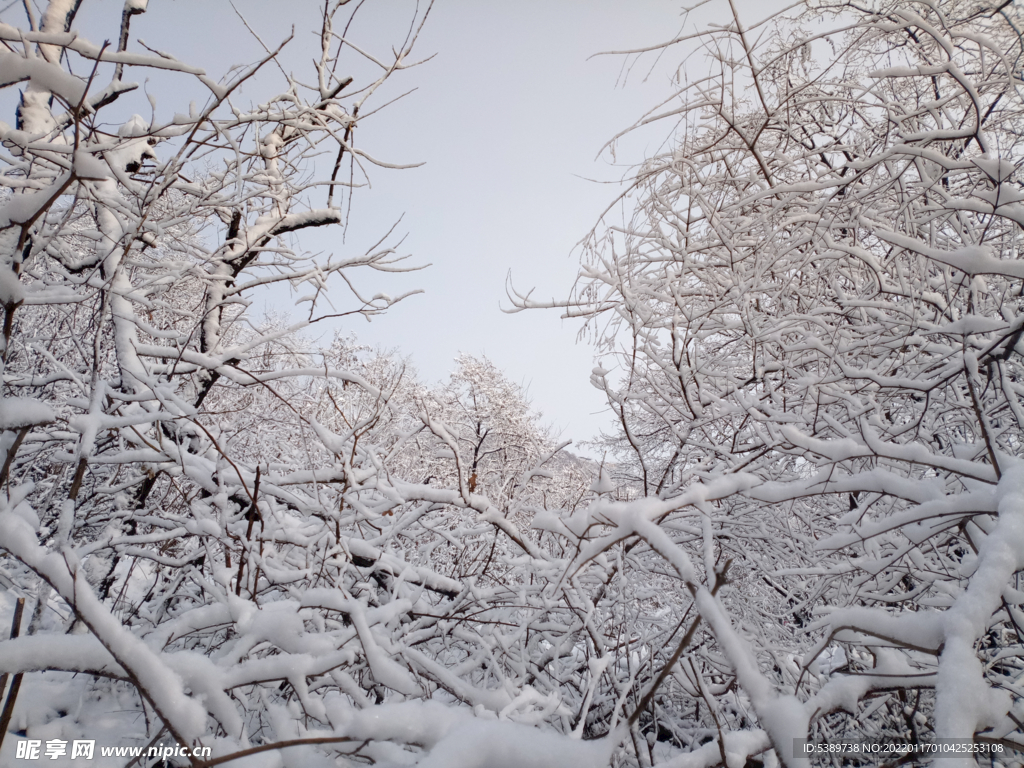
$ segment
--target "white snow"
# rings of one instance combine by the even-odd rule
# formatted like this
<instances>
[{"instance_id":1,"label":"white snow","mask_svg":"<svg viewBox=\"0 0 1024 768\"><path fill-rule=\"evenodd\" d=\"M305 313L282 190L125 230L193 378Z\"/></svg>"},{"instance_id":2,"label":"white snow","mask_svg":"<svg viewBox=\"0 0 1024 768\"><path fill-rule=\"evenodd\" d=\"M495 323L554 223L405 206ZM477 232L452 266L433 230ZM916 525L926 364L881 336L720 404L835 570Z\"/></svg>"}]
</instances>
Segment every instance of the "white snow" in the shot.
<instances>
[{"instance_id":1,"label":"white snow","mask_svg":"<svg viewBox=\"0 0 1024 768\"><path fill-rule=\"evenodd\" d=\"M16 305L20 303L24 300L24 289L17 274L10 269L0 267L0 305Z\"/></svg>"},{"instance_id":2,"label":"white snow","mask_svg":"<svg viewBox=\"0 0 1024 768\"><path fill-rule=\"evenodd\" d=\"M85 94L86 84L81 80L67 73L59 66L44 59L24 57L11 52L0 51L0 87L25 80L30 80L35 87L57 95L73 106L81 102Z\"/></svg>"},{"instance_id":3,"label":"white snow","mask_svg":"<svg viewBox=\"0 0 1024 768\"><path fill-rule=\"evenodd\" d=\"M0 429L12 430L52 423L57 418L51 407L45 403L31 398L23 397L6 397L0 400Z\"/></svg>"}]
</instances>

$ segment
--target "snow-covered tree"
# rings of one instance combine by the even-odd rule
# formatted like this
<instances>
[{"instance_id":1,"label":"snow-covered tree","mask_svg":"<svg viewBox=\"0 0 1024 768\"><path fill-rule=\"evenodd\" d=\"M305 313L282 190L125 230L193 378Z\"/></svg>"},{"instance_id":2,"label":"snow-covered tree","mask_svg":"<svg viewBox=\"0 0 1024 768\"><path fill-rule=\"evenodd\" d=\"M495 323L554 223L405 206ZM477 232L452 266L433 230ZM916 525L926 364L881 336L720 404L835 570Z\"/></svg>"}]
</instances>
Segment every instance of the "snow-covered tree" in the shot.
<instances>
[{"instance_id":1,"label":"snow-covered tree","mask_svg":"<svg viewBox=\"0 0 1024 768\"><path fill-rule=\"evenodd\" d=\"M0 24L0 84L26 83L11 127L0 123L0 612L6 622L22 598L21 638L0 639L2 761L22 739L96 739L100 744L175 744L212 751L178 758L183 765L740 766L807 765L793 738L939 737L1014 747L1021 744L1022 592L1016 588L1024 555L1022 225L1022 16L1010 3L986 8L960 0L816 4L751 30L733 21L695 38L715 64L709 76L683 83L677 103L644 123L677 121L671 151L639 168L631 217L594 233L571 314L592 318L604 356L592 382L606 392L618 428L600 468L562 452L531 411L523 391L486 360L461 357L451 380L425 388L399 355L361 348L350 336L322 345L306 329L325 314L373 315L394 304L384 293L366 299L355 278L405 268L387 242L322 260L302 253L296 239L309 227L341 226L356 172L382 165L354 141L369 105L408 64L426 8L417 11L388 59L350 41L345 14L364 5L324 3L309 78L287 75L270 91L279 51L221 81L159 52L142 53L131 29L147 3L127 0L116 46L92 45L76 30L77 0L52 0L23 30ZM160 123L127 77L153 68L193 85L207 102ZM249 305L270 284L307 286L305 322L255 317ZM345 76L352 56L380 67L364 82ZM269 86L265 103L244 106L238 86Z\"/></svg>"},{"instance_id":2,"label":"snow-covered tree","mask_svg":"<svg viewBox=\"0 0 1024 768\"><path fill-rule=\"evenodd\" d=\"M276 76L278 50L219 81L167 54L143 52L130 33L146 2L125 3L117 46L94 45L75 29L80 2L54 0L23 30L0 24L0 79L5 87L25 82L13 127L0 123L0 301L4 309L0 545L5 617L18 597L29 601L19 638L0 641L0 670L16 705L0 731L30 738L92 738L107 744L171 743L213 749L220 762L300 743L285 759L295 765L322 764L327 758L312 744L365 761L406 747L424 752L472 713L392 703L448 689L447 701L487 702L500 711L516 694L473 688L474 666L450 674L431 648L464 585L401 558L406 515L452 505L491 511L486 499L393 476L385 463L402 437L392 400L402 381L399 368L366 360L341 343L320 351L297 333L326 314L373 315L397 301L382 294L365 299L355 286L356 272L404 269L391 246L319 260L294 249L291 232L343 224L342 194L360 180L340 170L383 165L356 144L357 126L391 78L406 67L428 8L417 8L387 60L350 44L341 14L362 6L325 2L310 76L288 76L266 102L245 107L238 86ZM155 69L181 77L180 89L199 89L197 103L165 123L130 116L141 91L128 77ZM296 325L258 322L249 302L270 284L308 287L308 320ZM380 73L360 83L344 75L352 56L377 62ZM361 710L387 700L399 708L393 718L359 718ZM389 638L410 633L410 661ZM3 744L4 763L17 747L12 736ZM16 693L25 675L32 699Z\"/></svg>"},{"instance_id":3,"label":"snow-covered tree","mask_svg":"<svg viewBox=\"0 0 1024 768\"><path fill-rule=\"evenodd\" d=\"M161 52L142 52L131 36L147 3L129 0L123 8L118 46L93 45L76 28L80 2L52 0L37 21L27 3L27 29L0 24L0 82L25 83L13 128L0 123L0 302L4 308L0 533L0 615L21 637L0 637L0 688L8 691L0 721L4 765L30 740L95 740L100 746L177 746L174 760L195 768L230 763L251 765L454 764L588 765L611 751L610 743L584 744L567 736L577 661L572 640L584 621L550 597L565 563L519 525L532 520L555 453L514 387L485 362L463 370L447 388L428 393L397 356L369 352L343 336L321 347L304 330L326 315L374 315L400 299L363 297L359 272L405 269L386 240L367 253L313 257L296 248L295 232L344 224L342 199L378 161L356 144L359 123L407 65L429 7L413 7L389 59L349 40L349 21L365 4L325 1L311 73L273 84L279 50L220 81ZM180 78L182 92L194 85L200 102L165 122L132 116L141 89L128 78L153 68ZM256 317L249 306L269 285L306 288L302 323ZM473 568L440 571L438 547L464 548L474 546ZM361 82L344 74L354 58L379 65L380 72ZM278 95L244 107L242 82ZM442 471L432 479L417 471L437 460Z\"/></svg>"},{"instance_id":4,"label":"snow-covered tree","mask_svg":"<svg viewBox=\"0 0 1024 768\"><path fill-rule=\"evenodd\" d=\"M512 381L489 360L461 353L448 380L415 396L414 403L421 425L405 443L401 452L406 473L431 485L464 488L467 495L480 494L499 510L504 519L535 541L538 534L529 531L534 515L543 508L565 508L586 494L590 481L590 468L587 463L564 449L569 442L557 443L530 404L524 388ZM515 583L529 573L521 565L504 562L519 547L491 525L474 522L473 516L457 509L438 509L431 524L447 531L450 540L436 551L435 567L460 578Z\"/></svg>"},{"instance_id":5,"label":"snow-covered tree","mask_svg":"<svg viewBox=\"0 0 1024 768\"><path fill-rule=\"evenodd\" d=\"M607 395L620 429L611 438L619 478L645 497L636 503L594 505L577 563L620 552L665 563L679 580L680 603L703 628L679 646L684 656L650 653L679 684L678 695L647 701L652 739L665 721L680 725L691 754L670 764L710 765L773 751L787 765L807 765L807 758L793 754L793 738L935 737L1022 745L1020 569L1024 564L1024 392L1021 233L1024 217L1021 7L956 1L852 3L824 1L793 17L746 28L735 10L727 25L695 37L713 65L707 75L681 83L677 101L642 122L673 121L672 150L643 164L629 191L638 201L629 219L594 233L570 315L594 318L604 356L592 379Z\"/></svg>"}]
</instances>

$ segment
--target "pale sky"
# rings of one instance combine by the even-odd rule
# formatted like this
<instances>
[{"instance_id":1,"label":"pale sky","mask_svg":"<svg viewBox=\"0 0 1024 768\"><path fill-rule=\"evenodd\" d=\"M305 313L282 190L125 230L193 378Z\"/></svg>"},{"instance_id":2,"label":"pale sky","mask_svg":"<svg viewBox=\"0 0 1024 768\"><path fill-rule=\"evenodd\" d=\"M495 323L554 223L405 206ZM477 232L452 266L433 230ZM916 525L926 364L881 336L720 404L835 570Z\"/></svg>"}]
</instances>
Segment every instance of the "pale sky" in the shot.
<instances>
[{"instance_id":1,"label":"pale sky","mask_svg":"<svg viewBox=\"0 0 1024 768\"><path fill-rule=\"evenodd\" d=\"M400 73L388 90L392 97L413 87L418 90L359 125L358 144L375 156L392 163L425 163L421 168L399 171L374 169L371 189L356 194L350 231L342 244L339 232L301 232L301 248L341 255L362 252L402 216L397 232L408 234L400 250L430 268L410 275L356 274L357 285L369 295L425 289L371 322L348 318L340 327L354 332L362 343L394 349L409 356L425 382L446 378L457 353L485 354L512 379L527 386L535 408L563 439L586 440L609 420L602 395L589 384L594 352L586 341L576 342L581 322L560 320L557 310L504 314L506 275L520 291L535 287L535 299L567 298L579 268L579 252L573 248L617 196L628 167L658 151L669 132L665 125L620 143L615 164L602 145L671 93L669 77L686 50L677 45L656 64L653 54L639 61L626 78L622 56L589 57L602 51L647 46L675 37L683 26L682 4L668 0L516 0L437 0L413 58L435 57L417 69ZM252 63L263 51L226 0L150 0L148 13L134 18L131 37L201 67L218 80L232 64ZM322 3L315 0L235 0L235 6L268 46L276 46L295 25L296 37L285 50L283 65L308 83ZM406 0L366 3L350 33L351 40L383 59L402 41L414 3ZM78 26L92 41L116 40L123 0L84 0ZM157 97L158 118L187 110L189 98L205 99L204 91L176 92L154 76L146 88ZM713 0L690 18L701 23L731 21L728 0ZM258 100L281 88L282 75L268 68L262 84L240 94L244 100ZM745 22L761 20L767 3L747 0L738 5ZM0 15L7 23L24 24L20 3ZM144 78L149 74L127 69L125 80ZM358 86L370 73L354 72Z\"/></svg>"}]
</instances>

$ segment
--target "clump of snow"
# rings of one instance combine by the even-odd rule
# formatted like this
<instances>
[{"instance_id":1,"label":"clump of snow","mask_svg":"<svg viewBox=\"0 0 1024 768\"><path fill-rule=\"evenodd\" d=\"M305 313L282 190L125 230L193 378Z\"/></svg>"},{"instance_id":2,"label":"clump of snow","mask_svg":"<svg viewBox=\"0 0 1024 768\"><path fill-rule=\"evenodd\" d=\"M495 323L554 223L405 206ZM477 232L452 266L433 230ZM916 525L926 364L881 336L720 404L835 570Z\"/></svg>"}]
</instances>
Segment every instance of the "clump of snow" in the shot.
<instances>
[{"instance_id":1,"label":"clump of snow","mask_svg":"<svg viewBox=\"0 0 1024 768\"><path fill-rule=\"evenodd\" d=\"M0 267L0 304L7 306L18 304L24 300L24 289L17 275L9 268Z\"/></svg>"},{"instance_id":2,"label":"clump of snow","mask_svg":"<svg viewBox=\"0 0 1024 768\"><path fill-rule=\"evenodd\" d=\"M74 153L74 166L76 175L80 178L85 179L104 179L110 177L110 169L104 161L91 152L84 150L79 150Z\"/></svg>"},{"instance_id":3,"label":"clump of snow","mask_svg":"<svg viewBox=\"0 0 1024 768\"><path fill-rule=\"evenodd\" d=\"M0 400L0 428L7 430L12 430L51 423L56 419L55 414L51 407L44 403L34 399L25 397L9 397Z\"/></svg>"},{"instance_id":4,"label":"clump of snow","mask_svg":"<svg viewBox=\"0 0 1024 768\"><path fill-rule=\"evenodd\" d=\"M992 153L986 153L980 157L973 158L972 162L996 183L1002 182L1010 178L1016 170L1014 163L1007 159L1001 158Z\"/></svg>"},{"instance_id":5,"label":"clump of snow","mask_svg":"<svg viewBox=\"0 0 1024 768\"><path fill-rule=\"evenodd\" d=\"M84 96L86 85L83 81L67 73L60 67L40 58L30 58L7 52L0 52L0 87L28 79L39 89L60 95L70 104L78 104Z\"/></svg>"},{"instance_id":6,"label":"clump of snow","mask_svg":"<svg viewBox=\"0 0 1024 768\"><path fill-rule=\"evenodd\" d=\"M842 646L835 645L831 645L818 657L817 662L819 673L824 676L828 676L848 663L846 653Z\"/></svg>"},{"instance_id":7,"label":"clump of snow","mask_svg":"<svg viewBox=\"0 0 1024 768\"><path fill-rule=\"evenodd\" d=\"M603 466L600 470L599 475L590 486L590 491L601 494L604 493L610 493L616 489L616 485L607 471Z\"/></svg>"},{"instance_id":8,"label":"clump of snow","mask_svg":"<svg viewBox=\"0 0 1024 768\"><path fill-rule=\"evenodd\" d=\"M12 512L24 520L34 529L38 529L40 525L40 520L34 508L26 502L22 502L13 508Z\"/></svg>"},{"instance_id":9,"label":"clump of snow","mask_svg":"<svg viewBox=\"0 0 1024 768\"><path fill-rule=\"evenodd\" d=\"M139 114L133 114L132 117L119 127L118 132L119 136L127 138L146 136L150 129L149 125Z\"/></svg>"}]
</instances>

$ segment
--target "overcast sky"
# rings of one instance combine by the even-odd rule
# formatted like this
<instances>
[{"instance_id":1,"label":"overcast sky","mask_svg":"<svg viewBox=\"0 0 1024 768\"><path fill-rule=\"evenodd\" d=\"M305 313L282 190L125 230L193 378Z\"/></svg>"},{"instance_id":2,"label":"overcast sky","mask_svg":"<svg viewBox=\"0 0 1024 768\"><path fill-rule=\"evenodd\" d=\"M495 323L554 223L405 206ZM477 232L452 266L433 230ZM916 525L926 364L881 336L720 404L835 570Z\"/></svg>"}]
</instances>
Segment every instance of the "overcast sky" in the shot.
<instances>
[{"instance_id":1,"label":"overcast sky","mask_svg":"<svg viewBox=\"0 0 1024 768\"><path fill-rule=\"evenodd\" d=\"M563 438L579 442L595 435L608 419L602 396L588 384L594 353L586 341L577 341L580 322L560 320L557 310L507 314L506 277L520 290L535 288L535 298L567 298L580 265L577 245L620 191L629 166L658 151L668 126L634 136L619 145L616 164L602 145L671 93L670 76L685 50L671 49L656 67L653 55L641 60L626 77L623 56L592 56L603 51L651 45L677 36L683 24L682 5L671 0L515 0L437 0L415 51L430 61L395 78L390 94L418 90L359 125L358 143L376 157L395 163L425 163L415 170L373 172L371 189L356 194L351 227L343 244L337 233L303 232L299 243L304 249L342 254L364 250L401 217L398 231L407 235L401 250L429 269L409 275L372 274L358 282L368 295L425 289L371 322L350 319L342 326L367 344L395 348L409 356L425 381L445 379L458 352L487 355L512 379L527 386L535 407ZM148 13L133 20L132 35L220 78L231 65L252 62L262 51L227 0L150 0ZM267 45L276 46L295 26L296 36L286 49L282 64L308 83L322 3L315 0L235 0L235 6ZM382 59L403 39L414 5L404 0L367 3L349 33L350 38ZM122 0L84 0L78 26L92 41L116 40ZM154 79L146 87L157 99L159 118L187 110L187 100L206 96L170 91ZM714 0L690 18L690 24L731 21L728 0ZM265 81L241 94L255 101L282 87L281 74L267 70ZM739 5L745 21L761 20L769 4L747 0ZM19 2L0 17L9 23L24 24ZM128 69L124 79L146 76Z\"/></svg>"}]
</instances>

